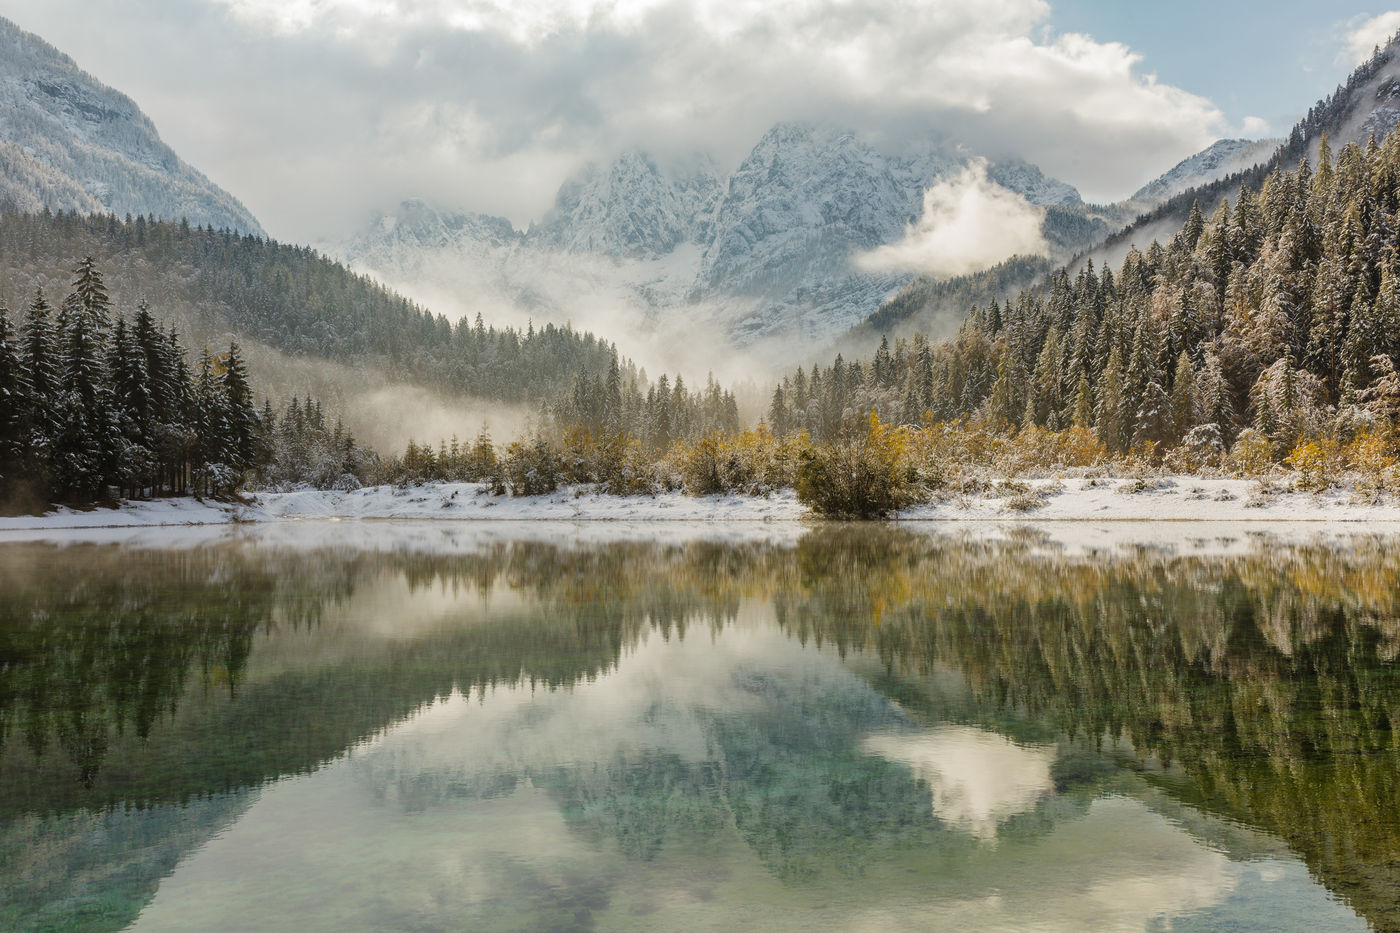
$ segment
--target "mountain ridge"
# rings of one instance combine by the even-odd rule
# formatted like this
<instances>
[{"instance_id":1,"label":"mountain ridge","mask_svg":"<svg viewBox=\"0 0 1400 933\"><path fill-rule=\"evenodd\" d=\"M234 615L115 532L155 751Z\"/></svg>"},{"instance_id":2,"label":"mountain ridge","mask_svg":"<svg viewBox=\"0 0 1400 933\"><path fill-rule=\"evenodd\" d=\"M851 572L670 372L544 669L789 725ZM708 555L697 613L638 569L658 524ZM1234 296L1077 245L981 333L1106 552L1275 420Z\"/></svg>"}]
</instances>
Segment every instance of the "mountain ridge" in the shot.
<instances>
[{"instance_id":1,"label":"mountain ridge","mask_svg":"<svg viewBox=\"0 0 1400 933\"><path fill-rule=\"evenodd\" d=\"M324 247L350 264L426 301L466 291L473 278L499 308L576 321L583 303L628 308L630 328L676 336L677 324L719 330L730 344L745 347L791 338L826 340L863 319L914 275L906 272L867 272L854 267L855 257L903 238L920 219L925 191L973 164L977 157L956 146L935 141L892 153L841 127L782 121L768 129L734 171L722 174L704 156L669 165L640 150L627 150L609 163L588 165L562 184L549 213L519 231L503 219L411 200L378 215L351 237ZM1092 217L1077 190L1014 158L985 165L988 180L1023 196L1031 207L1045 212L1048 239L1058 250L1066 239L1077 249L1087 235L1106 233L1112 226ZM433 216L417 243L393 218Z\"/></svg>"},{"instance_id":2,"label":"mountain ridge","mask_svg":"<svg viewBox=\"0 0 1400 933\"><path fill-rule=\"evenodd\" d=\"M1183 161L1140 189L1123 207L1135 210L1136 216L1106 238L1070 259L1070 266L1078 266L1091 259L1100 263L1118 258L1132 245L1144 247L1161 232L1169 235L1181 226L1196 203L1206 215L1245 187L1258 189L1270 173L1316 156L1321 135L1326 133L1335 152L1348 142L1365 144L1370 137L1383 138L1400 125L1400 39L1398 35L1381 47L1329 95L1317 101L1284 138L1277 140L1221 140ZM941 299L945 291L925 276L909 282L852 331L866 340L877 331L896 332L920 328L935 331L951 323L935 317L966 313L967 308L952 309ZM961 280L953 293L982 304L994 297L1001 299L1035 283L1023 275L1010 278L997 268ZM1139 196L1156 190L1168 193L1155 204L1140 204Z\"/></svg>"},{"instance_id":3,"label":"mountain ridge","mask_svg":"<svg viewBox=\"0 0 1400 933\"><path fill-rule=\"evenodd\" d=\"M154 124L128 96L105 85L45 40L0 16L0 206L27 212L40 211L150 215L266 237L265 231L245 206L182 159L160 138Z\"/></svg>"}]
</instances>

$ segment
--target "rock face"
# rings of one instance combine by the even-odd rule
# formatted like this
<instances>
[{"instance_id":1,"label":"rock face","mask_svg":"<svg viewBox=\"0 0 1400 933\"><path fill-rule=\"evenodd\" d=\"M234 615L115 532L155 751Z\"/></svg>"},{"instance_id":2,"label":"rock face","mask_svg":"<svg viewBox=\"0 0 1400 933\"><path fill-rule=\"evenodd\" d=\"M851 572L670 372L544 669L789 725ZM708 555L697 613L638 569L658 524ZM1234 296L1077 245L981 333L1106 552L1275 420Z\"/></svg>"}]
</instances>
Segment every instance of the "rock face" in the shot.
<instances>
[{"instance_id":1,"label":"rock face","mask_svg":"<svg viewBox=\"0 0 1400 933\"><path fill-rule=\"evenodd\" d=\"M921 213L926 189L969 165L973 156L952 146L929 145L897 153L884 152L867 140L836 128L782 122L767 132L733 173L723 177L708 161L698 157L683 165L663 164L643 152L627 152L607 166L590 166L562 186L548 215L518 234L503 219L436 210L420 202L408 202L331 251L396 286L426 298L467 291L464 270L479 276L473 294L490 291L500 304L529 308L534 315L578 320L579 295L601 295L634 311L643 326L663 327L668 316L721 332L731 344L742 346L797 337L824 340L863 319L913 275L861 272L852 264L855 256L900 239ZM1077 191L1022 161L989 164L988 177L1038 206L1073 212L1083 206Z\"/></svg>"},{"instance_id":2,"label":"rock face","mask_svg":"<svg viewBox=\"0 0 1400 933\"><path fill-rule=\"evenodd\" d=\"M1158 203L1189 189L1199 187L1254 165L1268 162L1283 140L1277 139L1250 140L1244 139L1221 139L1202 151L1182 161L1162 175L1137 191L1129 201Z\"/></svg>"},{"instance_id":3,"label":"rock face","mask_svg":"<svg viewBox=\"0 0 1400 933\"><path fill-rule=\"evenodd\" d=\"M918 217L923 190L941 175L962 166L960 160L896 159L882 155L850 134L783 123L768 132L730 178L716 208L711 241L707 243L696 286L703 292L725 291L777 300L790 291L819 283L834 269L845 270L853 254L898 239L907 223Z\"/></svg>"},{"instance_id":4,"label":"rock face","mask_svg":"<svg viewBox=\"0 0 1400 933\"><path fill-rule=\"evenodd\" d=\"M529 231L531 241L542 246L574 252L653 257L667 254L681 244L698 238L702 221L712 209L720 186L719 178L707 162L697 160L694 166L668 173L662 171L647 153L629 150L607 167L590 166L560 187L552 212Z\"/></svg>"},{"instance_id":5,"label":"rock face","mask_svg":"<svg viewBox=\"0 0 1400 933\"><path fill-rule=\"evenodd\" d=\"M438 211L419 199L402 202L395 213L377 215L369 226L346 244L343 251L353 255L375 254L386 258L393 257L403 261L405 251L427 252L434 250L474 247L477 253L506 248L521 241L523 237L506 219L482 214Z\"/></svg>"},{"instance_id":6,"label":"rock face","mask_svg":"<svg viewBox=\"0 0 1400 933\"><path fill-rule=\"evenodd\" d=\"M236 198L224 191L182 160L161 140L153 124L128 97L105 86L47 43L0 17L0 206L31 212L40 210L145 214L263 236L261 225Z\"/></svg>"}]
</instances>

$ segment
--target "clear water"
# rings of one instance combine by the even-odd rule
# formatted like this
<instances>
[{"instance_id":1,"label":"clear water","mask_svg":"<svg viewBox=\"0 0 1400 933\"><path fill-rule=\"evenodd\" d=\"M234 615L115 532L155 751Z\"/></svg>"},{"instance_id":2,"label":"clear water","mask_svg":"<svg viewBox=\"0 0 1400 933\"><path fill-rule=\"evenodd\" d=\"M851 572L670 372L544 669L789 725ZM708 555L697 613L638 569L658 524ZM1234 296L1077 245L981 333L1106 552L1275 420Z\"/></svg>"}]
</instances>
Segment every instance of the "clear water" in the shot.
<instances>
[{"instance_id":1,"label":"clear water","mask_svg":"<svg viewBox=\"0 0 1400 933\"><path fill-rule=\"evenodd\" d=\"M914 930L1400 930L1400 661L1400 550L1382 538L1342 547L1238 543L1224 555L1177 556L1153 549L1071 557L1026 538L995 543L887 527L815 528L795 542L569 542L569 530L481 535L471 529L408 534L369 524L311 543L251 535L172 546L0 543L0 929L185 931Z\"/></svg>"}]
</instances>

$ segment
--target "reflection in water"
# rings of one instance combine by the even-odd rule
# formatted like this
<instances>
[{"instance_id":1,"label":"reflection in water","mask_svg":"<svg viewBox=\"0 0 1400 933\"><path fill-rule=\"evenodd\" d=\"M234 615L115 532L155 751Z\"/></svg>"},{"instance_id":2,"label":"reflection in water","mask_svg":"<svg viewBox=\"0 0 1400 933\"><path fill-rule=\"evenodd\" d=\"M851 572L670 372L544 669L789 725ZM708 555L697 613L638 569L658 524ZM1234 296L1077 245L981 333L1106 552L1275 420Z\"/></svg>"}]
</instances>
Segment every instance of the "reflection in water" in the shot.
<instances>
[{"instance_id":1,"label":"reflection in water","mask_svg":"<svg viewBox=\"0 0 1400 933\"><path fill-rule=\"evenodd\" d=\"M711 928L948 929L1400 929L1393 891L1400 880L1400 753L1390 728L1400 702L1398 556L1386 540L1360 540L1353 548L1253 546L1225 557L1175 557L1150 550L1068 558L1028 537L992 543L859 527L812 531L794 545L620 542L591 546L493 540L475 548L303 548L228 542L179 551L21 544L0 553L0 878L0 929L700 929Z\"/></svg>"},{"instance_id":2,"label":"reflection in water","mask_svg":"<svg viewBox=\"0 0 1400 933\"><path fill-rule=\"evenodd\" d=\"M995 840L998 826L1010 815L1030 810L1055 789L1050 771L1058 753L1054 745L1023 747L1004 737L973 726L945 725L915 733L884 733L871 736L862 744L865 751L908 765L915 776L930 785L934 814L946 823L964 830L980 840Z\"/></svg>"}]
</instances>

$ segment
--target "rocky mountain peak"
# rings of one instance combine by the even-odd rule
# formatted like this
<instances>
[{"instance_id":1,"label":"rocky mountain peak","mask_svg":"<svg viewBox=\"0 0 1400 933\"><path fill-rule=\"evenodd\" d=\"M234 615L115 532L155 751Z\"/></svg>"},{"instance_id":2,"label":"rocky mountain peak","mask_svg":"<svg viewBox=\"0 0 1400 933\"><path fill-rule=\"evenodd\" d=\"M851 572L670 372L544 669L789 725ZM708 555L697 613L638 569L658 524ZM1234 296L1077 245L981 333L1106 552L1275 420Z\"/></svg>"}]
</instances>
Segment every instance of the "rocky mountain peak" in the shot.
<instances>
[{"instance_id":1,"label":"rocky mountain peak","mask_svg":"<svg viewBox=\"0 0 1400 933\"><path fill-rule=\"evenodd\" d=\"M160 138L153 123L131 100L80 69L74 61L38 37L0 17L0 199L0 204L24 211L42 210L144 214L260 235L264 230L239 201L179 158Z\"/></svg>"},{"instance_id":2,"label":"rocky mountain peak","mask_svg":"<svg viewBox=\"0 0 1400 933\"><path fill-rule=\"evenodd\" d=\"M560 186L552 211L529 231L532 239L547 246L577 252L635 256L655 256L670 253L677 245L694 239L703 214L720 185L715 172L705 163L691 171L663 170L649 154L630 149L605 166L589 165Z\"/></svg>"}]
</instances>

